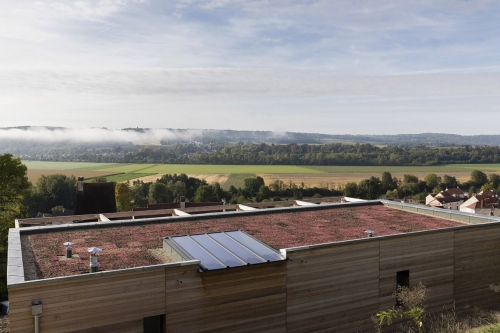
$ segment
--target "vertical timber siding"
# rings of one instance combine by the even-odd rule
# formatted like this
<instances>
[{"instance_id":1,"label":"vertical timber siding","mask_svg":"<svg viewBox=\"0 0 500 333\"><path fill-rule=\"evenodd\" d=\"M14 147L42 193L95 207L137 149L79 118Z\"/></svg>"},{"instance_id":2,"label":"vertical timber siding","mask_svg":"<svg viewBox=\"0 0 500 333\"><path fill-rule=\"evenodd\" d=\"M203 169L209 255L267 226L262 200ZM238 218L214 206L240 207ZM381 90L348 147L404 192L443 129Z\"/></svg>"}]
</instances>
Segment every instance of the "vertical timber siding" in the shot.
<instances>
[{"instance_id":1,"label":"vertical timber siding","mask_svg":"<svg viewBox=\"0 0 500 333\"><path fill-rule=\"evenodd\" d=\"M287 266L287 332L353 332L373 328L369 315L377 312L379 307L379 241L374 239L370 241L290 252L286 253L290 259Z\"/></svg>"},{"instance_id":2,"label":"vertical timber siding","mask_svg":"<svg viewBox=\"0 0 500 333\"><path fill-rule=\"evenodd\" d=\"M166 279L166 320L167 332L188 332L192 333L201 332L286 332L286 262L275 262L266 264L200 273L194 267L183 267L167 270Z\"/></svg>"},{"instance_id":3,"label":"vertical timber siding","mask_svg":"<svg viewBox=\"0 0 500 333\"><path fill-rule=\"evenodd\" d=\"M9 289L10 311L10 333L34 333L34 322L31 312L31 301L41 299L43 303L43 312L41 318L41 331L53 333L80 332L133 333L142 332L142 317L165 314L165 269L161 269L102 276L91 276L87 278L66 280L52 283L50 282L38 285L34 284Z\"/></svg>"}]
</instances>

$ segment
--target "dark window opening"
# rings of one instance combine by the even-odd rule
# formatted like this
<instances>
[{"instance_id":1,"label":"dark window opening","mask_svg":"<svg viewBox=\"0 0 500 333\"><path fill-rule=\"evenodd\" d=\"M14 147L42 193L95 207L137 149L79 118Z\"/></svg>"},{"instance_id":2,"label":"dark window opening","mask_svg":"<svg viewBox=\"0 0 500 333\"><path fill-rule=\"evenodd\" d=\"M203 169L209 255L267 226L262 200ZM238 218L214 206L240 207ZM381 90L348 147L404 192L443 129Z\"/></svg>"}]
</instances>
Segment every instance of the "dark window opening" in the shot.
<instances>
[{"instance_id":1,"label":"dark window opening","mask_svg":"<svg viewBox=\"0 0 500 333\"><path fill-rule=\"evenodd\" d=\"M165 329L164 325L165 317L164 315L156 315L158 316L144 317L143 320L143 332L146 333L164 333Z\"/></svg>"},{"instance_id":2,"label":"dark window opening","mask_svg":"<svg viewBox=\"0 0 500 333\"><path fill-rule=\"evenodd\" d=\"M396 288L398 289L400 287L405 287L409 288L410 286L409 270L405 270L403 271L398 271L396 276L397 282ZM401 306L402 304L396 293L396 306Z\"/></svg>"}]
</instances>

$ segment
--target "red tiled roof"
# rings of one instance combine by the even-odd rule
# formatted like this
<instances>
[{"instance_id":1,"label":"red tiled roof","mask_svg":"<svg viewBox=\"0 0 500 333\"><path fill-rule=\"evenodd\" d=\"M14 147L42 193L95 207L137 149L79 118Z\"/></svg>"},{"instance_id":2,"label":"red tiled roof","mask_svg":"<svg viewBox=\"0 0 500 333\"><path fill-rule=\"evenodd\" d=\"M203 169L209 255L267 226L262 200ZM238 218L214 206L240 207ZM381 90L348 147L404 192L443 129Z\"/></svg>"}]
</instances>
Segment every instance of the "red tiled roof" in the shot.
<instances>
[{"instance_id":1,"label":"red tiled roof","mask_svg":"<svg viewBox=\"0 0 500 333\"><path fill-rule=\"evenodd\" d=\"M104 249L100 254L100 269L111 270L157 264L162 263L146 250L162 247L162 237L189 234L241 229L277 249L362 238L366 237L365 230L375 230L375 236L381 236L464 225L460 223L425 215L418 214L377 205L294 212L279 213L222 218L215 217L211 220L193 221L110 228L30 235L30 239L38 269L38 278L44 278L80 274L88 270L88 247L95 246ZM64 248L62 244L67 241L75 242L73 253L80 255L81 260L59 261L57 255L64 255Z\"/></svg>"}]
</instances>

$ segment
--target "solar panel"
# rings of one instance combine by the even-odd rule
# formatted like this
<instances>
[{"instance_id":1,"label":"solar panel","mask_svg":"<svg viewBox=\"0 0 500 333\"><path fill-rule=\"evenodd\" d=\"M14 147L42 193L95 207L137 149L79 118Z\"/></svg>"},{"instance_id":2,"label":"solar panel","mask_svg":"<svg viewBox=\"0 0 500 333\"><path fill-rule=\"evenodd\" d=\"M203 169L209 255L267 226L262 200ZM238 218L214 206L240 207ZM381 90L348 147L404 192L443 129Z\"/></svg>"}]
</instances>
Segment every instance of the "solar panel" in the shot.
<instances>
[{"instance_id":1,"label":"solar panel","mask_svg":"<svg viewBox=\"0 0 500 333\"><path fill-rule=\"evenodd\" d=\"M274 249L244 232L243 230L234 231L218 232L202 234L180 236L166 237L164 240L169 246L186 260L199 260L202 271L250 265L284 260L280 253Z\"/></svg>"}]
</instances>

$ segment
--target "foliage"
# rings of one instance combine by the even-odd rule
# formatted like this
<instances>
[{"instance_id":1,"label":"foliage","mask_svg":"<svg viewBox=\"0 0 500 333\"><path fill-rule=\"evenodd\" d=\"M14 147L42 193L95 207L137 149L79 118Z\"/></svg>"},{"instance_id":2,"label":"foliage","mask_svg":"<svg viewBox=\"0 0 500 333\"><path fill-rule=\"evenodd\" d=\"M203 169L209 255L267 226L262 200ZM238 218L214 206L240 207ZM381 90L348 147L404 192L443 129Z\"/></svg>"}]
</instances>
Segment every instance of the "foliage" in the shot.
<instances>
[{"instance_id":1,"label":"foliage","mask_svg":"<svg viewBox=\"0 0 500 333\"><path fill-rule=\"evenodd\" d=\"M471 173L471 180L472 184L478 188L479 188L488 182L488 178L486 174L483 172L479 170L473 170Z\"/></svg>"},{"instance_id":2,"label":"foliage","mask_svg":"<svg viewBox=\"0 0 500 333\"><path fill-rule=\"evenodd\" d=\"M44 155L46 159L61 161L77 161L119 163L154 163L163 165L174 164L252 165L369 165L373 166L408 165L437 165L455 163L500 163L500 147L484 146L475 146L437 147L403 145L397 146L379 146L367 143L345 144L341 143L319 144L298 144L294 143L282 144L242 144L230 145L222 143L197 145L193 144L177 144L161 147L142 147L132 146L116 151L110 147L103 149L86 149L75 151L68 148L61 155L61 150L52 147L36 149L26 156L38 157ZM173 171L159 171L153 168L146 172L164 173ZM244 173L263 173L249 170ZM187 170L181 172L194 173ZM224 171L219 173L233 173Z\"/></svg>"},{"instance_id":3,"label":"foliage","mask_svg":"<svg viewBox=\"0 0 500 333\"><path fill-rule=\"evenodd\" d=\"M25 208L23 203L24 196L28 193L31 185L27 177L27 168L21 162L19 158L15 158L10 154L0 155L0 272L0 300L7 299L6 277L7 259L8 229L14 227L14 219L24 217Z\"/></svg>"},{"instance_id":4,"label":"foliage","mask_svg":"<svg viewBox=\"0 0 500 333\"><path fill-rule=\"evenodd\" d=\"M27 168L21 162L19 158L15 158L10 154L0 155L0 211L4 210L8 210L11 205L18 205L31 186L26 176Z\"/></svg>"},{"instance_id":5,"label":"foliage","mask_svg":"<svg viewBox=\"0 0 500 333\"><path fill-rule=\"evenodd\" d=\"M258 177L244 179L244 189L246 190L253 195L259 191L260 187L265 185L263 178L259 176L256 176Z\"/></svg>"},{"instance_id":6,"label":"foliage","mask_svg":"<svg viewBox=\"0 0 500 333\"><path fill-rule=\"evenodd\" d=\"M211 202L215 201L214 194L212 189L211 186L207 185L202 185L196 190L194 198L195 203L196 202Z\"/></svg>"},{"instance_id":7,"label":"foliage","mask_svg":"<svg viewBox=\"0 0 500 333\"><path fill-rule=\"evenodd\" d=\"M353 182L349 182L344 186L343 195L347 197L357 198L358 196L358 186L357 184Z\"/></svg>"},{"instance_id":8,"label":"foliage","mask_svg":"<svg viewBox=\"0 0 500 333\"><path fill-rule=\"evenodd\" d=\"M48 175L49 176L42 175L38 180L34 191L37 195L39 202L33 202L41 208L39 211L43 213L50 212L51 207L62 206L71 210L74 206L76 193L76 180L74 176L69 177L65 175L58 174ZM31 206L29 212L36 213Z\"/></svg>"},{"instance_id":9,"label":"foliage","mask_svg":"<svg viewBox=\"0 0 500 333\"><path fill-rule=\"evenodd\" d=\"M423 332L424 330L423 323L425 315L425 306L424 304L427 298L427 289L420 281L419 284L411 288L399 286L393 296L401 306L395 306L390 309L384 311L380 311L376 314L377 322L377 331L381 332L382 327L386 325L388 326L392 325L394 321L398 319L402 320L399 324L404 331L413 332Z\"/></svg>"},{"instance_id":10,"label":"foliage","mask_svg":"<svg viewBox=\"0 0 500 333\"><path fill-rule=\"evenodd\" d=\"M148 203L152 204L169 203L173 202L174 198L172 191L163 183L159 181L158 181L154 183L149 187L148 196Z\"/></svg>"},{"instance_id":11,"label":"foliage","mask_svg":"<svg viewBox=\"0 0 500 333\"><path fill-rule=\"evenodd\" d=\"M131 191L129 187L126 183L117 183L115 187L115 194L117 209L119 211L130 211L131 209Z\"/></svg>"}]
</instances>

